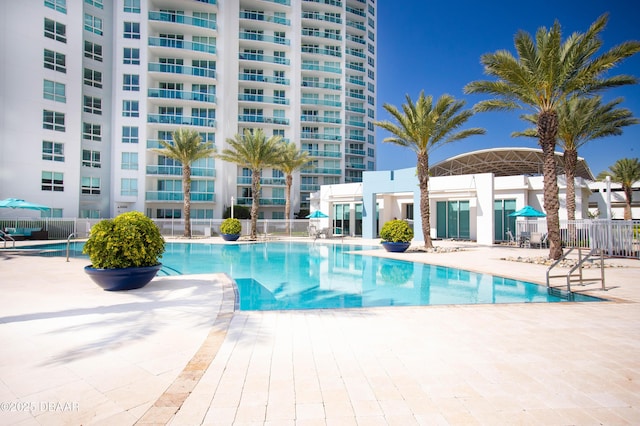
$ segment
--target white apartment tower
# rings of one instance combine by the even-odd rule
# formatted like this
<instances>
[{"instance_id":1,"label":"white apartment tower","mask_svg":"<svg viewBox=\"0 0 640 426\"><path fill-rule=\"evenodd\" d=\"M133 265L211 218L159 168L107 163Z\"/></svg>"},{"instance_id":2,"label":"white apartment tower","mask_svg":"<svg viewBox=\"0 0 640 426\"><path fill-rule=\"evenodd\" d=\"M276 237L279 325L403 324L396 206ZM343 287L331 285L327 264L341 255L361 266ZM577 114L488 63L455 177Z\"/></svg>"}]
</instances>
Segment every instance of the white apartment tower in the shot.
<instances>
[{"instance_id":1,"label":"white apartment tower","mask_svg":"<svg viewBox=\"0 0 640 426\"><path fill-rule=\"evenodd\" d=\"M0 198L16 197L51 206L54 217L110 217L127 210L139 210L154 218L182 217L181 165L155 152L160 140L170 140L172 132L183 126L195 129L221 151L228 140L246 129L263 129L267 135L280 135L309 153L313 164L294 175L293 212L309 208L309 195L325 184L361 182L363 171L375 169L376 0L24 0L0 2L0 49L3 59L0 69ZM250 171L211 157L192 164L192 218L220 218L233 197L237 205L251 205ZM263 170L260 215L266 219L284 219L284 177L278 170Z\"/></svg>"}]
</instances>

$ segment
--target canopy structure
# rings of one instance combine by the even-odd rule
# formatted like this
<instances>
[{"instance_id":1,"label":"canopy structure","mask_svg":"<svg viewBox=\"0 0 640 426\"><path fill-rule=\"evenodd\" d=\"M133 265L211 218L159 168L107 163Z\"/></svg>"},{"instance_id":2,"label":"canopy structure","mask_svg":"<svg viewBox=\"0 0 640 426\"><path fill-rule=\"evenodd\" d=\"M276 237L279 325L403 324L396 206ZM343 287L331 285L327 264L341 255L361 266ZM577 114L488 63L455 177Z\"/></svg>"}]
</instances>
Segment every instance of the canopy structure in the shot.
<instances>
[{"instance_id":1,"label":"canopy structure","mask_svg":"<svg viewBox=\"0 0 640 426\"><path fill-rule=\"evenodd\" d=\"M546 217L546 214L533 208L533 207L527 205L521 209L510 214L509 215L509 216L514 217Z\"/></svg>"},{"instance_id":2,"label":"canopy structure","mask_svg":"<svg viewBox=\"0 0 640 426\"><path fill-rule=\"evenodd\" d=\"M430 169L430 176L450 176L479 173L492 173L496 176L510 176L525 175L534 176L543 174L543 154L541 149L513 147L515 148L495 148L475 151L452 157L434 165ZM590 180L595 180L594 176L583 158L578 157L575 176ZM565 174L563 153L555 151L556 165L556 172L558 176Z\"/></svg>"},{"instance_id":3,"label":"canopy structure","mask_svg":"<svg viewBox=\"0 0 640 426\"><path fill-rule=\"evenodd\" d=\"M12 198L8 198L0 201L0 208L25 209L33 210L46 211L50 210L50 207L26 201L22 199Z\"/></svg>"},{"instance_id":4,"label":"canopy structure","mask_svg":"<svg viewBox=\"0 0 640 426\"><path fill-rule=\"evenodd\" d=\"M306 216L306 218L328 218L328 215L327 215L322 212L318 210Z\"/></svg>"}]
</instances>

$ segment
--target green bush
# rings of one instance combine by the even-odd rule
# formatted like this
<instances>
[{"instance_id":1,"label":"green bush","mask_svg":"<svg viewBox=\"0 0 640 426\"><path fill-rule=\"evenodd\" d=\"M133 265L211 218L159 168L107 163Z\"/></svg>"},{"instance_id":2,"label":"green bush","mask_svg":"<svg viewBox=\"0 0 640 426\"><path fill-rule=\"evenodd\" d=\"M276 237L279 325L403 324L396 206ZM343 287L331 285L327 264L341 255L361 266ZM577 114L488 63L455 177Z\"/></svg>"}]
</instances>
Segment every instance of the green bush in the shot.
<instances>
[{"instance_id":1,"label":"green bush","mask_svg":"<svg viewBox=\"0 0 640 426\"><path fill-rule=\"evenodd\" d=\"M104 269L150 266L157 265L165 249L165 242L158 228L153 221L141 213L133 211L121 214L115 218L102 220L92 227L88 241L84 245L83 252L89 256L93 268Z\"/></svg>"},{"instance_id":2,"label":"green bush","mask_svg":"<svg viewBox=\"0 0 640 426\"><path fill-rule=\"evenodd\" d=\"M220 227L220 233L225 234L235 235L240 234L242 229L240 220L236 218L226 218L222 223Z\"/></svg>"},{"instance_id":3,"label":"green bush","mask_svg":"<svg viewBox=\"0 0 640 426\"><path fill-rule=\"evenodd\" d=\"M383 241L392 242L410 242L413 238L414 234L413 231L407 222L403 220L394 219L385 223L382 228L380 232L380 236Z\"/></svg>"}]
</instances>

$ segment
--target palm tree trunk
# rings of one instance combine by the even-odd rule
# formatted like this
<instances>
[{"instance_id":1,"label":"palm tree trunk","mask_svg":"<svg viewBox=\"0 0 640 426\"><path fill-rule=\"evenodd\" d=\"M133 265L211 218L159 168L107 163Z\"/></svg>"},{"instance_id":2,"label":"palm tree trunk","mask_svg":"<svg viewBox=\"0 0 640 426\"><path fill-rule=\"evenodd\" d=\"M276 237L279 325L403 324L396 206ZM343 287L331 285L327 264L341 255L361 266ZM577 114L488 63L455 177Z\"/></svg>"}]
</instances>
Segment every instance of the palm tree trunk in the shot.
<instances>
[{"instance_id":1,"label":"palm tree trunk","mask_svg":"<svg viewBox=\"0 0 640 426\"><path fill-rule=\"evenodd\" d=\"M430 212L429 197L428 182L429 178L428 155L427 153L418 153L417 158L417 173L419 182L420 194L420 208L422 224L422 229L425 248L433 248L433 245L430 233Z\"/></svg>"},{"instance_id":2,"label":"palm tree trunk","mask_svg":"<svg viewBox=\"0 0 640 426\"><path fill-rule=\"evenodd\" d=\"M632 220L632 208L631 206L632 202L633 190L631 185L623 185L623 191L625 195L625 199L624 220Z\"/></svg>"},{"instance_id":3,"label":"palm tree trunk","mask_svg":"<svg viewBox=\"0 0 640 426\"><path fill-rule=\"evenodd\" d=\"M257 240L257 221L259 205L260 176L260 170L252 170L252 198L251 217L251 221L250 240Z\"/></svg>"},{"instance_id":4,"label":"palm tree trunk","mask_svg":"<svg viewBox=\"0 0 640 426\"><path fill-rule=\"evenodd\" d=\"M191 167L187 164L183 164L183 183L184 205L184 218L185 222L184 227L184 238L191 238L190 208L190 195L191 173Z\"/></svg>"},{"instance_id":5,"label":"palm tree trunk","mask_svg":"<svg viewBox=\"0 0 640 426\"><path fill-rule=\"evenodd\" d=\"M575 198L575 172L577 164L577 150L570 150L564 152L565 173L567 182L566 185L566 206L568 219L571 221L575 220L576 201Z\"/></svg>"},{"instance_id":6,"label":"palm tree trunk","mask_svg":"<svg viewBox=\"0 0 640 426\"><path fill-rule=\"evenodd\" d=\"M562 255L562 248L560 232L559 213L559 200L556 168L555 153L556 138L558 129L558 120L556 111L545 111L539 114L537 125L537 130L539 137L539 143L543 152L544 198L544 206L547 216L547 229L550 246L549 258L555 260L559 259Z\"/></svg>"},{"instance_id":7,"label":"palm tree trunk","mask_svg":"<svg viewBox=\"0 0 640 426\"><path fill-rule=\"evenodd\" d=\"M286 230L286 234L289 235L290 231L290 199L291 189L293 178L291 174L286 174L285 199L285 210Z\"/></svg>"}]
</instances>

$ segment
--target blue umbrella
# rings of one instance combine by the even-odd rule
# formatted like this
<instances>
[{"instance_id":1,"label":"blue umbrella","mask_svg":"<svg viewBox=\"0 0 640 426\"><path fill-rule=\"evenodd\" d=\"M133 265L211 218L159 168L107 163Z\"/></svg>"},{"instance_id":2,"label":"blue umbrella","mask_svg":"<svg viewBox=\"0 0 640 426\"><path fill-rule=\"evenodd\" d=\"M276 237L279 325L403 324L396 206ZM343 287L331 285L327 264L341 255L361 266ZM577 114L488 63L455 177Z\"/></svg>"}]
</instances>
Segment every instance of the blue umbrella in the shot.
<instances>
[{"instance_id":1,"label":"blue umbrella","mask_svg":"<svg viewBox=\"0 0 640 426\"><path fill-rule=\"evenodd\" d=\"M328 215L327 215L322 212L318 210L306 216L306 218L328 218Z\"/></svg>"},{"instance_id":2,"label":"blue umbrella","mask_svg":"<svg viewBox=\"0 0 640 426\"><path fill-rule=\"evenodd\" d=\"M45 211L50 210L50 207L34 203L28 202L22 199L12 198L8 198L0 201L0 208L24 209Z\"/></svg>"},{"instance_id":3,"label":"blue umbrella","mask_svg":"<svg viewBox=\"0 0 640 426\"><path fill-rule=\"evenodd\" d=\"M510 214L508 215L511 217L546 217L546 214L537 210L532 207L527 205L521 209Z\"/></svg>"}]
</instances>

